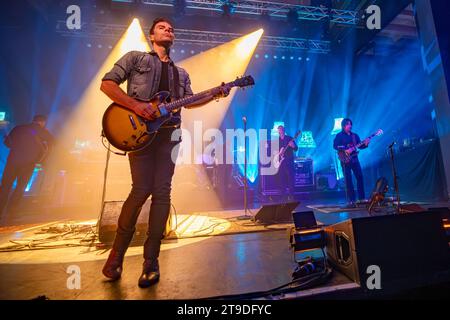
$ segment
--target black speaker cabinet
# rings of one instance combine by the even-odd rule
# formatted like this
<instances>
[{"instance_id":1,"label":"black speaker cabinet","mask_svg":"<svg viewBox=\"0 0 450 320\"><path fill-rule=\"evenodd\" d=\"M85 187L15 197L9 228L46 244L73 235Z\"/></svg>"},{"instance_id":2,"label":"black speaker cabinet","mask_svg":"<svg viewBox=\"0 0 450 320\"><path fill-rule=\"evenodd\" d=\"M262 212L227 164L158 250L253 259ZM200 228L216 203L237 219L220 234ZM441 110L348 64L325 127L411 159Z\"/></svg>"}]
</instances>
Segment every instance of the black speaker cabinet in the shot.
<instances>
[{"instance_id":1,"label":"black speaker cabinet","mask_svg":"<svg viewBox=\"0 0 450 320\"><path fill-rule=\"evenodd\" d=\"M104 244L112 244L114 240L117 227L118 220L124 201L105 201L102 214L99 222L98 223L99 241ZM131 245L143 245L147 236L149 212L150 212L151 200L147 200L143 206L139 215L136 225L136 230L132 240ZM171 222L172 210L166 226L165 235L169 235L171 231Z\"/></svg>"},{"instance_id":2,"label":"black speaker cabinet","mask_svg":"<svg viewBox=\"0 0 450 320\"><path fill-rule=\"evenodd\" d=\"M264 224L278 223L289 222L293 221L292 211L301 203L299 202L288 202L290 203L275 204L267 205L263 205L259 211L255 214L255 220L260 222Z\"/></svg>"},{"instance_id":3,"label":"black speaker cabinet","mask_svg":"<svg viewBox=\"0 0 450 320\"><path fill-rule=\"evenodd\" d=\"M412 288L437 283L445 279L449 282L450 264L450 253L440 213L422 212L405 214L351 219L325 228L326 236L326 250L328 259L333 266L367 290L367 278L372 275L369 266L378 266L380 271L382 289L395 289Z\"/></svg>"}]
</instances>

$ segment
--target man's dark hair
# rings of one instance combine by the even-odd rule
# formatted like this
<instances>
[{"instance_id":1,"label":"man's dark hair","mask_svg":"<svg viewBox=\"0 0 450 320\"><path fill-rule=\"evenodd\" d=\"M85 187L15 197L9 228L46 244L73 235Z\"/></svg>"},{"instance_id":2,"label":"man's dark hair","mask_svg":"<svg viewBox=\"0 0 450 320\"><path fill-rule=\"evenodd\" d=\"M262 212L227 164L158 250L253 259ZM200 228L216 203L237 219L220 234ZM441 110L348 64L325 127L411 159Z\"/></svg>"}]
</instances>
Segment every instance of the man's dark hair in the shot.
<instances>
[{"instance_id":1,"label":"man's dark hair","mask_svg":"<svg viewBox=\"0 0 450 320\"><path fill-rule=\"evenodd\" d=\"M149 34L152 35L154 34L154 29L156 25L157 24L161 22L166 22L172 26L173 28L173 23L167 18L163 17L159 17L155 19L154 20L151 27L150 26Z\"/></svg>"},{"instance_id":2,"label":"man's dark hair","mask_svg":"<svg viewBox=\"0 0 450 320\"><path fill-rule=\"evenodd\" d=\"M352 122L352 120L348 118L346 118L342 120L341 125L341 126L343 130L345 126L349 123L353 125Z\"/></svg>"},{"instance_id":3,"label":"man's dark hair","mask_svg":"<svg viewBox=\"0 0 450 320\"><path fill-rule=\"evenodd\" d=\"M46 122L47 120L47 116L43 115L35 115L33 118L33 122Z\"/></svg>"}]
</instances>

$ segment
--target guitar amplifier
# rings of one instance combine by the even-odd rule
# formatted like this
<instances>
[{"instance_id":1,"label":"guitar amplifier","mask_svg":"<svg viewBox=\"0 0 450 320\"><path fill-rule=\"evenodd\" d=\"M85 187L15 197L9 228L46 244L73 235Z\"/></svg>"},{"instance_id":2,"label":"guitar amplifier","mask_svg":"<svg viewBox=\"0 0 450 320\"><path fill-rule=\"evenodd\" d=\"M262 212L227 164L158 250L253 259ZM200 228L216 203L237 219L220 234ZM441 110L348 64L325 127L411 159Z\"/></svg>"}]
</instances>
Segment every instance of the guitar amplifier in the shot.
<instances>
[{"instance_id":1,"label":"guitar amplifier","mask_svg":"<svg viewBox=\"0 0 450 320\"><path fill-rule=\"evenodd\" d=\"M311 187L315 185L313 165L313 159L296 159L294 162L294 192L300 192L302 187ZM277 195L281 194L281 188L278 183L276 175L261 175L261 191L263 195Z\"/></svg>"},{"instance_id":2,"label":"guitar amplifier","mask_svg":"<svg viewBox=\"0 0 450 320\"><path fill-rule=\"evenodd\" d=\"M105 201L102 214L98 223L98 233L100 242L107 245L111 245L114 240L116 232L118 220L124 201ZM130 245L133 246L139 246L143 245L147 237L148 223L150 208L151 204L151 200L147 200L141 209L136 225L136 230ZM174 213L171 206L171 209L164 234L164 238L171 235L172 227L172 216Z\"/></svg>"},{"instance_id":3,"label":"guitar amplifier","mask_svg":"<svg viewBox=\"0 0 450 320\"><path fill-rule=\"evenodd\" d=\"M313 160L311 159L297 159L294 161L295 169L295 181L294 183L295 187L301 187L314 186L314 179Z\"/></svg>"}]
</instances>

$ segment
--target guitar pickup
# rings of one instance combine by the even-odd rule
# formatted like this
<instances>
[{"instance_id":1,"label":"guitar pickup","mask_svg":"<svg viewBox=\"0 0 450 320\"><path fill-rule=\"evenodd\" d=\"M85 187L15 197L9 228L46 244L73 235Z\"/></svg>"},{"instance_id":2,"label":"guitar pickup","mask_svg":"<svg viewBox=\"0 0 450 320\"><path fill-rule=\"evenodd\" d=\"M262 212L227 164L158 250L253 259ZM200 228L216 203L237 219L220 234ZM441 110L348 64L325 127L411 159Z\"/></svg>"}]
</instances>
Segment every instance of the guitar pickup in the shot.
<instances>
[{"instance_id":1,"label":"guitar pickup","mask_svg":"<svg viewBox=\"0 0 450 320\"><path fill-rule=\"evenodd\" d=\"M135 121L133 117L133 115L129 114L129 119L132 126L135 131L137 128Z\"/></svg>"}]
</instances>

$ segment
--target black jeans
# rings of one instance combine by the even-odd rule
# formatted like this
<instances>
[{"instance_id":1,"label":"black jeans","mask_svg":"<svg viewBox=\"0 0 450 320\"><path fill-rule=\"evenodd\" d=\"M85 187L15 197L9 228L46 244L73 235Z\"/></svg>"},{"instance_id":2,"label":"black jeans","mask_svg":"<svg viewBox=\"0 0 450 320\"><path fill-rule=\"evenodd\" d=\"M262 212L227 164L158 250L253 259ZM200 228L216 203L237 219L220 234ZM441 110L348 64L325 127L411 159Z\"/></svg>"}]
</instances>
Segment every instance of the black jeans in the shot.
<instances>
[{"instance_id":1,"label":"black jeans","mask_svg":"<svg viewBox=\"0 0 450 320\"><path fill-rule=\"evenodd\" d=\"M122 208L118 222L118 226L114 243L113 248L119 252L124 254L127 249L135 231L135 227L139 213L143 205L150 195L152 195L148 226L147 238L144 245L144 259L157 259L159 255L161 242L170 211L171 199L170 197L172 177L174 173L175 164L172 160L172 153L177 156L179 147L179 142L171 142L171 136L173 129L161 129L151 144L143 150L129 154L130 167L132 178L132 189Z\"/></svg>"},{"instance_id":2,"label":"black jeans","mask_svg":"<svg viewBox=\"0 0 450 320\"><path fill-rule=\"evenodd\" d=\"M26 187L32 175L35 165L34 163L19 163L9 158L4 169L1 183L0 192L0 215L2 214L6 206L8 205L8 208L12 208L16 207L19 203L22 197ZM14 182L17 178L17 183L13 193L10 198L11 190Z\"/></svg>"},{"instance_id":3,"label":"black jeans","mask_svg":"<svg viewBox=\"0 0 450 320\"><path fill-rule=\"evenodd\" d=\"M352 170L357 182L358 199L361 200L365 199L364 185L363 178L362 170L358 158L353 159L347 164L342 163L343 172L344 172L348 201L355 202L355 194L354 187L352 179Z\"/></svg>"},{"instance_id":4,"label":"black jeans","mask_svg":"<svg viewBox=\"0 0 450 320\"><path fill-rule=\"evenodd\" d=\"M277 174L277 183L281 191L282 196L286 194L286 190L288 189L287 195L292 196L294 192L294 186L295 170L294 163L293 159L286 158L281 164L279 168L279 170Z\"/></svg>"}]
</instances>

